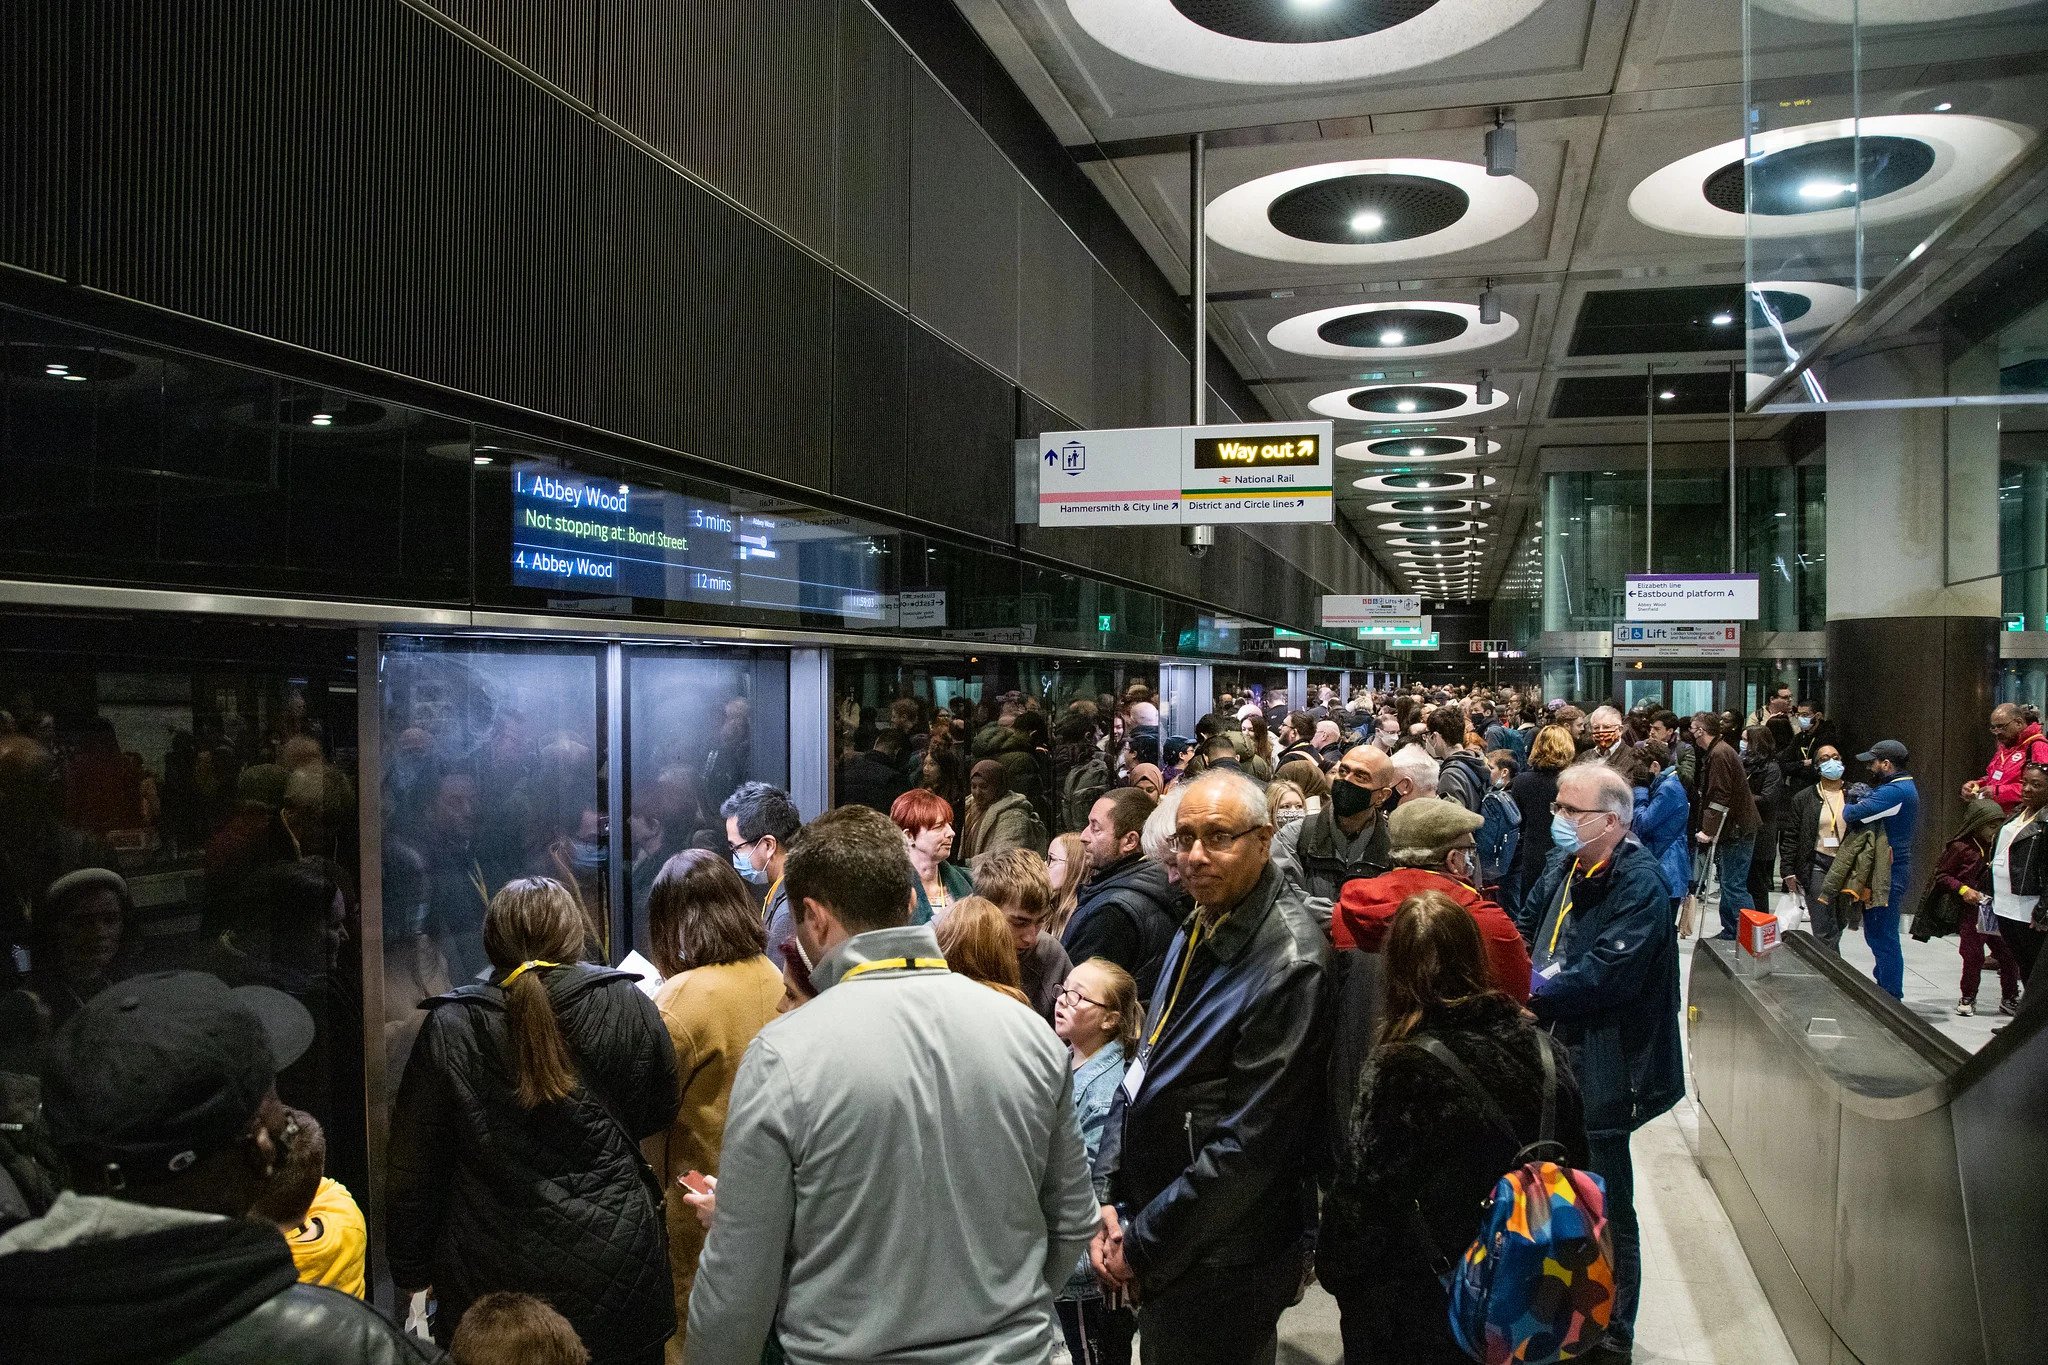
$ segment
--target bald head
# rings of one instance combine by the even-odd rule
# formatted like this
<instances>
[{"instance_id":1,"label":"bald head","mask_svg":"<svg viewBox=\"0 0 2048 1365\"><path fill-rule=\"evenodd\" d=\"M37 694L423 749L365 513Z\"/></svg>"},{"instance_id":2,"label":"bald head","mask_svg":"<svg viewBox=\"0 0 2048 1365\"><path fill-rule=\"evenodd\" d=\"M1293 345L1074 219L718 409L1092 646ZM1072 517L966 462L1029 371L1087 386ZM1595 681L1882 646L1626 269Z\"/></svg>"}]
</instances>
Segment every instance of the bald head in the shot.
<instances>
[{"instance_id":1,"label":"bald head","mask_svg":"<svg viewBox=\"0 0 2048 1365\"><path fill-rule=\"evenodd\" d=\"M1234 908L1257 883L1265 868L1274 831L1263 787L1240 772L1221 770L1204 773L1187 786L1175 816L1176 858L1180 880L1204 911L1218 914Z\"/></svg>"},{"instance_id":2,"label":"bald head","mask_svg":"<svg viewBox=\"0 0 2048 1365\"><path fill-rule=\"evenodd\" d=\"M1359 745L1347 750L1331 774L1333 780L1346 780L1376 790L1386 786L1391 780L1393 766L1391 758L1377 746Z\"/></svg>"}]
</instances>

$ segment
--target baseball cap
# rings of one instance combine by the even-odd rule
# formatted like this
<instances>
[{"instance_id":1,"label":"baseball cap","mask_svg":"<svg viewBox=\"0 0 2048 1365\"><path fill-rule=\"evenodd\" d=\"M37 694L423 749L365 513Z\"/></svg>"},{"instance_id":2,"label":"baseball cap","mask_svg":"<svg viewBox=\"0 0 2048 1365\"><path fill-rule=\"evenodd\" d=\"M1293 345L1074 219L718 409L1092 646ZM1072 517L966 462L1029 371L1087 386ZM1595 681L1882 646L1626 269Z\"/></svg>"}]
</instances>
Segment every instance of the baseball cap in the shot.
<instances>
[{"instance_id":1,"label":"baseball cap","mask_svg":"<svg viewBox=\"0 0 2048 1365\"><path fill-rule=\"evenodd\" d=\"M1903 764L1908 761L1908 751L1905 745L1899 741L1887 739L1878 741L1867 752L1856 755L1856 761L1866 763L1881 759Z\"/></svg>"},{"instance_id":2,"label":"baseball cap","mask_svg":"<svg viewBox=\"0 0 2048 1365\"><path fill-rule=\"evenodd\" d=\"M58 1146L97 1167L116 1168L117 1183L146 1184L168 1179L191 1167L200 1157L241 1137L274 1083L277 1070L297 1060L314 1040L314 1022L302 1004L283 992L266 986L229 987L217 977L197 972L166 972L135 977L99 992L60 1029L49 1045L43 1075L43 1098L50 1134Z\"/></svg>"}]
</instances>

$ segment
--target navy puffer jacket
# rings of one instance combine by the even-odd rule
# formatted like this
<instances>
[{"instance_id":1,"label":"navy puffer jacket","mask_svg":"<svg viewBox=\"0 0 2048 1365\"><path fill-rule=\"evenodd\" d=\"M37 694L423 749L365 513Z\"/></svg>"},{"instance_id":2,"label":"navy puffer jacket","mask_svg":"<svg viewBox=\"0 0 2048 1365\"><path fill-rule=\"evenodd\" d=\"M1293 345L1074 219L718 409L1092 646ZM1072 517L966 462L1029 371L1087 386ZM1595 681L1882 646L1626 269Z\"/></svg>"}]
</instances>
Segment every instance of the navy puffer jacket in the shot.
<instances>
[{"instance_id":1,"label":"navy puffer jacket","mask_svg":"<svg viewBox=\"0 0 2048 1365\"><path fill-rule=\"evenodd\" d=\"M547 971L545 985L585 1083L565 1101L527 1111L516 1100L509 1023L497 978L422 1002L429 1014L407 1065L391 1120L389 1244L394 1278L408 1290L432 1284L438 1306L435 1331L444 1346L471 1301L490 1291L519 1291L542 1296L574 1325L596 1363L651 1351L675 1332L675 1316L663 1204L643 1177L638 1141L668 1129L680 1106L674 1050L654 1004L626 973L579 964ZM617 1120L590 1091L599 1088Z\"/></svg>"}]
</instances>

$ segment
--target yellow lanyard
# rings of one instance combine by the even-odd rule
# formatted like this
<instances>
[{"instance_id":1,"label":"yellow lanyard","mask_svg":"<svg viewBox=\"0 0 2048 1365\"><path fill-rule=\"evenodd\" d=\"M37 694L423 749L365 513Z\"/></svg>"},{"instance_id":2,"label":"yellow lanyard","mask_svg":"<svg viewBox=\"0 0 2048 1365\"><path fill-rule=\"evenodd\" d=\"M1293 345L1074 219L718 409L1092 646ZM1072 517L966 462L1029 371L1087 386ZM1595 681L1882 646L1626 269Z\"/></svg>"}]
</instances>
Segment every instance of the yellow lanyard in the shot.
<instances>
[{"instance_id":1,"label":"yellow lanyard","mask_svg":"<svg viewBox=\"0 0 2048 1365\"><path fill-rule=\"evenodd\" d=\"M878 959L859 964L845 973L841 979L847 980L871 971L888 970L949 970L947 961L943 958L921 958L898 957L887 959Z\"/></svg>"},{"instance_id":2,"label":"yellow lanyard","mask_svg":"<svg viewBox=\"0 0 2048 1365\"><path fill-rule=\"evenodd\" d=\"M479 863L473 858L468 874L471 884L477 891L481 900L488 910L490 898Z\"/></svg>"},{"instance_id":3,"label":"yellow lanyard","mask_svg":"<svg viewBox=\"0 0 2048 1365\"><path fill-rule=\"evenodd\" d=\"M1556 952L1558 939L1562 929L1573 908L1574 883L1580 874L1577 860L1574 859L1573 870L1568 878L1565 896L1547 951L1553 956ZM1585 872L1585 877L1589 879L1597 874L1606 865L1604 859Z\"/></svg>"},{"instance_id":4,"label":"yellow lanyard","mask_svg":"<svg viewBox=\"0 0 2048 1365\"><path fill-rule=\"evenodd\" d=\"M1204 928L1204 922L1198 917L1194 928L1190 933L1175 983L1164 1010L1162 1010L1146 1043L1147 1051L1156 1044L1176 1004Z\"/></svg>"}]
</instances>

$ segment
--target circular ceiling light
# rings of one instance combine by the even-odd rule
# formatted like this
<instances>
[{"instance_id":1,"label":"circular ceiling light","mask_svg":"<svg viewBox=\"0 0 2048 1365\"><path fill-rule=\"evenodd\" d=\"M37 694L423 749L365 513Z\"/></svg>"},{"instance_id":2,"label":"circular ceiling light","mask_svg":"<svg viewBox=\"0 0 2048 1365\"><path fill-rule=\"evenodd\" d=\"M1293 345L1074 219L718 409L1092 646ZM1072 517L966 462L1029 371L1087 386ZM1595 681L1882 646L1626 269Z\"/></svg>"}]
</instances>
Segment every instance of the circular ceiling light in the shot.
<instances>
[{"instance_id":1,"label":"circular ceiling light","mask_svg":"<svg viewBox=\"0 0 2048 1365\"><path fill-rule=\"evenodd\" d=\"M1538 9L1543 0L1068 0L1069 13L1092 39L1120 55L1151 68L1203 80L1243 84L1357 83L1444 60L1507 32Z\"/></svg>"},{"instance_id":2,"label":"circular ceiling light","mask_svg":"<svg viewBox=\"0 0 2048 1365\"><path fill-rule=\"evenodd\" d=\"M1794 281L1762 281L1750 286L1747 324L1752 334L1766 336L1782 331L1789 334L1813 331L1832 326L1846 316L1855 301L1855 292L1847 287L1829 283Z\"/></svg>"},{"instance_id":3,"label":"circular ceiling light","mask_svg":"<svg viewBox=\"0 0 2048 1365\"><path fill-rule=\"evenodd\" d=\"M1379 531L1413 534L1453 533L1484 528L1488 524L1481 520L1433 521L1394 520L1375 524Z\"/></svg>"},{"instance_id":4,"label":"circular ceiling light","mask_svg":"<svg viewBox=\"0 0 2048 1365\"><path fill-rule=\"evenodd\" d=\"M1475 385L1432 381L1428 383L1360 386L1338 390L1318 396L1308 404L1314 413L1335 418L1357 419L1414 417L1451 418L1471 415L1493 409L1510 401L1506 391L1496 386L1489 402L1480 403Z\"/></svg>"},{"instance_id":5,"label":"circular ceiling light","mask_svg":"<svg viewBox=\"0 0 2048 1365\"><path fill-rule=\"evenodd\" d=\"M1418 515L1461 515L1473 512L1490 510L1491 502L1480 499L1450 497L1412 498L1386 500L1368 504L1365 510L1371 513L1404 517Z\"/></svg>"},{"instance_id":6,"label":"circular ceiling light","mask_svg":"<svg viewBox=\"0 0 2048 1365\"><path fill-rule=\"evenodd\" d=\"M1470 472L1436 471L1420 471L1366 476L1353 482L1353 487L1369 491L1397 493L1464 493L1481 486L1481 480ZM1483 486L1494 486L1497 481L1493 476L1483 476Z\"/></svg>"},{"instance_id":7,"label":"circular ceiling light","mask_svg":"<svg viewBox=\"0 0 2048 1365\"><path fill-rule=\"evenodd\" d=\"M1418 537L1390 538L1385 543L1391 546L1406 548L1454 548L1484 544L1484 537L1470 536L1461 537L1451 536L1449 537Z\"/></svg>"},{"instance_id":8,"label":"circular ceiling light","mask_svg":"<svg viewBox=\"0 0 2048 1365\"><path fill-rule=\"evenodd\" d=\"M1349 442L1335 447L1337 458L1367 462L1405 464L1451 462L1479 457L1478 438L1432 436L1390 437ZM1502 443L1489 439L1485 443L1485 454L1490 456L1500 451Z\"/></svg>"},{"instance_id":9,"label":"circular ceiling light","mask_svg":"<svg viewBox=\"0 0 2048 1365\"><path fill-rule=\"evenodd\" d=\"M1339 265L1380 263L1446 255L1488 243L1529 221L1539 205L1536 191L1516 176L1489 177L1482 165L1438 159L1380 158L1300 167L1263 176L1219 194L1206 208L1206 234L1219 245L1258 258L1305 264Z\"/></svg>"},{"instance_id":10,"label":"circular ceiling light","mask_svg":"<svg viewBox=\"0 0 2048 1365\"><path fill-rule=\"evenodd\" d=\"M1313 311L1283 321L1268 331L1267 341L1276 348L1296 354L1342 359L1428 356L1476 350L1505 341L1519 330L1519 320L1504 313L1498 323L1483 324L1476 305L1448 302L1354 304Z\"/></svg>"},{"instance_id":11,"label":"circular ceiling light","mask_svg":"<svg viewBox=\"0 0 2048 1365\"><path fill-rule=\"evenodd\" d=\"M1903 114L1819 122L1758 133L1747 149L1739 138L1680 159L1644 178L1629 195L1631 215L1651 227L1683 235L1726 238L1816 235L1847 230L1859 219L1866 228L1952 207L1984 184L2024 148L2032 133L2009 122L1966 114ZM1744 159L1747 155L1753 212L1745 214Z\"/></svg>"}]
</instances>

